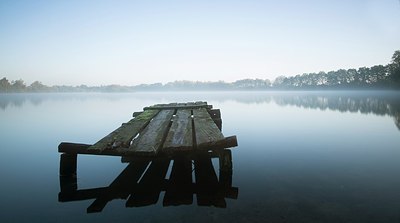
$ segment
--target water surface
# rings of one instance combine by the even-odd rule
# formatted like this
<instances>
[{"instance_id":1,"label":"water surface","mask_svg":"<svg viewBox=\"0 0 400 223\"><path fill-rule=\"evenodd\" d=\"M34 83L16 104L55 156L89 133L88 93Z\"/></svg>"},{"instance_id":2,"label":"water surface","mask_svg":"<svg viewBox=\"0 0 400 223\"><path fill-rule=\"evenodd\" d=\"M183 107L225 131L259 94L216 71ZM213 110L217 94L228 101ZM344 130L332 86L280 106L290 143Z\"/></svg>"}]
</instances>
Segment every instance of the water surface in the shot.
<instances>
[{"instance_id":1,"label":"water surface","mask_svg":"<svg viewBox=\"0 0 400 223\"><path fill-rule=\"evenodd\" d=\"M6 222L133 222L288 222L400 222L400 94L395 92L178 92L165 93L90 94L14 94L0 95L0 140L1 144L0 169L1 184L0 189L0 222ZM58 202L60 187L58 172L59 162L58 144L63 141L78 142L92 144L131 118L132 113L152 104L176 102L199 101L206 101L222 111L222 129L225 136L237 135L239 146L233 149L233 172L232 185L240 190L237 199L226 199L226 208L198 206L195 197L192 205L162 207L162 193L157 204L143 207L125 208L125 200L112 200L101 213L86 214L86 209L94 200L90 200L62 203ZM78 189L107 187L127 165L116 157L83 156L78 157ZM215 169L218 174L217 161L213 160Z\"/></svg>"}]
</instances>

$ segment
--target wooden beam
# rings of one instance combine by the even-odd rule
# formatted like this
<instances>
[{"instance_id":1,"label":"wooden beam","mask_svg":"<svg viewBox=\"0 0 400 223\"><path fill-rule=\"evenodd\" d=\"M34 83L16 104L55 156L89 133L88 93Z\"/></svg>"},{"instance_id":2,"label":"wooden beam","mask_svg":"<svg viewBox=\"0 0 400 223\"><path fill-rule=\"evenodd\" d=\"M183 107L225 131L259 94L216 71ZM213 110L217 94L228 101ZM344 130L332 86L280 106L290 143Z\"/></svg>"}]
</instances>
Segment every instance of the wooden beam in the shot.
<instances>
[{"instance_id":1,"label":"wooden beam","mask_svg":"<svg viewBox=\"0 0 400 223\"><path fill-rule=\"evenodd\" d=\"M135 153L135 152L128 148L120 148L110 149L102 151L96 150L87 150L92 145L86 144L63 142L58 145L58 150L60 153L77 154L103 155L116 156L122 156L122 162L130 162L133 160L138 160L149 159L140 154ZM215 150L234 147L238 145L237 142L236 136L230 136L218 141L204 147L200 147L201 150ZM157 157L161 158L174 157L174 154L159 154ZM185 154L189 156L193 155L195 151L191 150L193 151L188 151L184 153L176 153L180 155Z\"/></svg>"},{"instance_id":2,"label":"wooden beam","mask_svg":"<svg viewBox=\"0 0 400 223\"><path fill-rule=\"evenodd\" d=\"M129 148L119 148L101 150L91 149L88 148L92 145L87 144L71 143L67 142L63 142L59 144L58 149L59 152L71 154L83 154L98 155L119 156L125 156L134 155L133 151L129 150Z\"/></svg>"},{"instance_id":3,"label":"wooden beam","mask_svg":"<svg viewBox=\"0 0 400 223\"><path fill-rule=\"evenodd\" d=\"M58 147L58 152L63 153L78 154L81 152L79 151L84 151L92 145L88 144L76 143L65 142L61 142Z\"/></svg>"},{"instance_id":4,"label":"wooden beam","mask_svg":"<svg viewBox=\"0 0 400 223\"><path fill-rule=\"evenodd\" d=\"M162 104L158 104L151 106L143 108L143 110L150 110L154 109L158 110L165 109L193 109L202 108L211 109L212 107L212 105L207 105L207 102L198 102L192 103L188 102L190 103L178 103Z\"/></svg>"},{"instance_id":5,"label":"wooden beam","mask_svg":"<svg viewBox=\"0 0 400 223\"><path fill-rule=\"evenodd\" d=\"M217 141L211 141L206 144L206 143L198 145L197 148L199 150L215 150L229 148L238 146L237 139L237 137L235 136L228 136L230 137L226 137Z\"/></svg>"}]
</instances>

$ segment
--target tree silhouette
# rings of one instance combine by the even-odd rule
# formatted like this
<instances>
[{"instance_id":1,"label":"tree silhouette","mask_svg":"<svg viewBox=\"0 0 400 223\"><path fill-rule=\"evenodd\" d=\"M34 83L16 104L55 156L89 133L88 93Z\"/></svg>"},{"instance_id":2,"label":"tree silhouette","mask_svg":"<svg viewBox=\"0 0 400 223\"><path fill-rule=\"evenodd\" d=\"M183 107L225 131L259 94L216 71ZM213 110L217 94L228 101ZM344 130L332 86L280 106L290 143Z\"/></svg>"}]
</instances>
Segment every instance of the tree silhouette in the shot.
<instances>
[{"instance_id":1,"label":"tree silhouette","mask_svg":"<svg viewBox=\"0 0 400 223\"><path fill-rule=\"evenodd\" d=\"M392 81L396 83L398 85L400 85L400 50L396 50L398 51L395 51L392 57L392 60L390 65L389 63L389 68L390 74Z\"/></svg>"},{"instance_id":2,"label":"tree silhouette","mask_svg":"<svg viewBox=\"0 0 400 223\"><path fill-rule=\"evenodd\" d=\"M9 81L5 78L5 77L1 79L0 82L0 92L10 92L11 88L11 85Z\"/></svg>"},{"instance_id":3,"label":"tree silhouette","mask_svg":"<svg viewBox=\"0 0 400 223\"><path fill-rule=\"evenodd\" d=\"M20 80L13 81L12 84L12 90L16 92L24 92L26 90L26 86L23 80L20 79Z\"/></svg>"}]
</instances>

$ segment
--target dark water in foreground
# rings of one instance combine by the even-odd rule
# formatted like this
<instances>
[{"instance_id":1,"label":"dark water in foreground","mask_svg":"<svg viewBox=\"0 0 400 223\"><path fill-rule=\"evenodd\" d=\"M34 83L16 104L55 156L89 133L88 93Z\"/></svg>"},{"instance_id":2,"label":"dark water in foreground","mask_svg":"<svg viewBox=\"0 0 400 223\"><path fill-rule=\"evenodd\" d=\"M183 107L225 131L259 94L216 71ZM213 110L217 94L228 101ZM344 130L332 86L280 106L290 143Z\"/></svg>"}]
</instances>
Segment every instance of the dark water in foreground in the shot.
<instances>
[{"instance_id":1,"label":"dark water in foreground","mask_svg":"<svg viewBox=\"0 0 400 223\"><path fill-rule=\"evenodd\" d=\"M1 144L0 169L0 222L206 222L400 222L400 94L392 92L208 92L191 93L80 94L20 94L0 95L0 140ZM239 146L233 149L233 173L232 186L238 188L239 193L237 199L225 199L226 208L198 206L196 195L193 196L193 204L163 207L163 191L156 205L125 208L125 199L111 200L101 213L86 214L86 209L94 200L87 200L62 203L58 202L60 187L58 172L59 164L58 144L62 141L93 143L130 119L132 113L152 104L161 103L195 101L204 100L222 110L224 136L237 135ZM106 187L128 166L116 157L82 156L78 157L78 189ZM218 175L218 161L213 159L214 169Z\"/></svg>"}]
</instances>

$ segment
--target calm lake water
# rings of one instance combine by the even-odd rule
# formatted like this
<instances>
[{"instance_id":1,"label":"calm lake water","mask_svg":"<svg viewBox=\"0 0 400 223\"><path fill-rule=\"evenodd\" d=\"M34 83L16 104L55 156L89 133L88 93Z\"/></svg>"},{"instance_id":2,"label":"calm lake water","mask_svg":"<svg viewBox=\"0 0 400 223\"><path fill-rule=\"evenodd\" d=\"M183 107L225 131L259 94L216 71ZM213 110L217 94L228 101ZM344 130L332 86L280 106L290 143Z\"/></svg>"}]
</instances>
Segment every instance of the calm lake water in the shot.
<instances>
[{"instance_id":1,"label":"calm lake water","mask_svg":"<svg viewBox=\"0 0 400 223\"><path fill-rule=\"evenodd\" d=\"M245 222L400 222L400 93L396 92L179 92L175 93L72 94L16 94L0 95L0 139L1 145L0 168L0 222ZM225 136L237 135L239 146L232 149L233 163L232 186L238 189L237 199L225 198L226 208L198 205L195 193L192 204L163 207L163 199L165 192L161 192L157 204L140 207L125 207L126 199L115 199L109 202L100 213L86 213L86 209L95 199L70 202L58 202L58 195L60 191L59 168L60 155L57 151L58 144L63 141L76 142L92 144L131 118L133 112L142 110L145 106L161 103L196 101L206 101L222 111L222 129ZM79 155L78 160L78 189L106 187L128 166L120 158ZM218 159L213 159L214 168L218 176Z\"/></svg>"}]
</instances>

